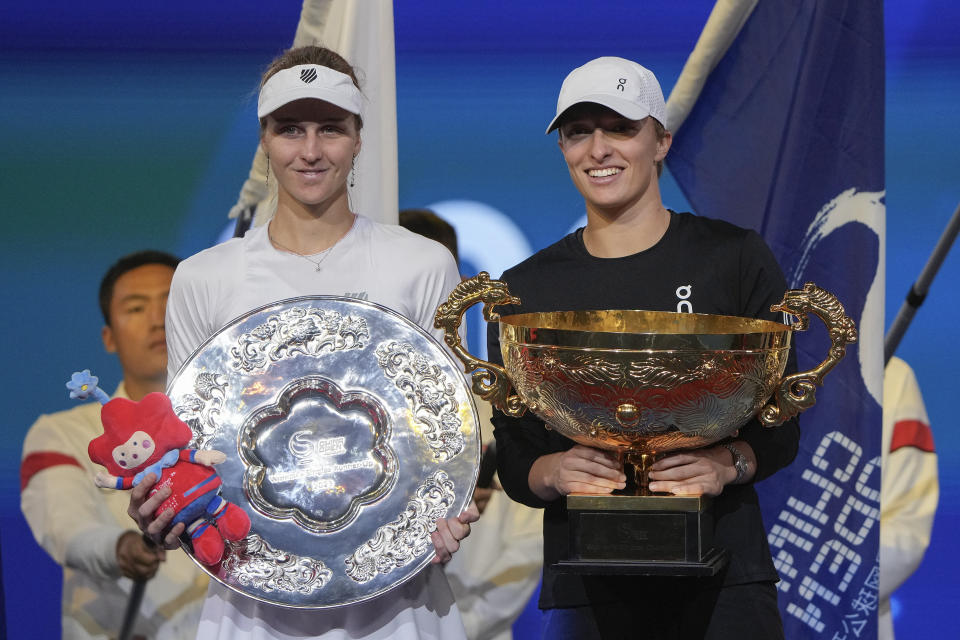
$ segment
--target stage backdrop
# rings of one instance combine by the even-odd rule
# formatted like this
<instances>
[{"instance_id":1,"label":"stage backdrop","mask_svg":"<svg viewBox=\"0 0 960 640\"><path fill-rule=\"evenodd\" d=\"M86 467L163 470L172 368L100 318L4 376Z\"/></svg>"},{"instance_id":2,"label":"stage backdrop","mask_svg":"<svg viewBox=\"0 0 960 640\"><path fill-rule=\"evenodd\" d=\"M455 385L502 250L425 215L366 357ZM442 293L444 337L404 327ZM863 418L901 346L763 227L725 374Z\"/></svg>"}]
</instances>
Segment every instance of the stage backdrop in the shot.
<instances>
[{"instance_id":1,"label":"stage backdrop","mask_svg":"<svg viewBox=\"0 0 960 640\"><path fill-rule=\"evenodd\" d=\"M90 366L110 385L120 374L112 358L101 352L95 294L101 272L120 254L150 246L187 255L209 245L223 229L257 142L253 95L263 64L292 40L300 3L241 0L229 5L171 0L156 6L107 0L87 4L42 1L7 5L0 27L0 137L4 142L0 181L5 224L0 265L4 278L3 347L8 426L0 436L0 517L6 621L12 638L58 637L59 572L33 541L19 512L17 475L23 434L38 414L70 407L62 384L72 370ZM495 272L564 235L583 216L582 201L570 184L554 138L542 135L565 72L593 56L614 54L634 58L655 69L669 93L713 3L643 3L603 0L591 4L589 13L575 0L554 0L548 12L538 3L488 3L459 6L399 0L395 11L401 207L435 205L463 226L461 241L468 271L488 268ZM954 34L960 9L948 0L886 2L886 97L887 324L960 198L954 167L960 164L960 134L953 115L960 98L960 47ZM942 496L931 550L920 570L895 597L900 638L944 637L954 625L947 603L960 599L952 532L960 526L960 436L953 430L957 347L952 335L959 305L952 293L960 273L960 256L952 254L898 352L916 369L927 403L941 461ZM667 171L663 188L667 204L682 210L690 206Z\"/></svg>"}]
</instances>

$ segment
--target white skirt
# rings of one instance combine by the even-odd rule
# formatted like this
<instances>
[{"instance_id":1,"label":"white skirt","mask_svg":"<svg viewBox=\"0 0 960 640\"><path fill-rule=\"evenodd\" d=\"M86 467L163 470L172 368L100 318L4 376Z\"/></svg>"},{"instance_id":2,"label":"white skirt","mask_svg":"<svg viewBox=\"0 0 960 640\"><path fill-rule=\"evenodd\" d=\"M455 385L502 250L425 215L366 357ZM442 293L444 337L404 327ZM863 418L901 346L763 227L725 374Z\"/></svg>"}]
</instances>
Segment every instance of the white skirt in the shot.
<instances>
[{"instance_id":1,"label":"white skirt","mask_svg":"<svg viewBox=\"0 0 960 640\"><path fill-rule=\"evenodd\" d=\"M267 604L239 594L211 580L203 608L197 635L197 640L278 640L312 638L354 640L466 640L464 627L447 580L440 565L430 565L405 584L363 603L326 610L294 610Z\"/></svg>"}]
</instances>

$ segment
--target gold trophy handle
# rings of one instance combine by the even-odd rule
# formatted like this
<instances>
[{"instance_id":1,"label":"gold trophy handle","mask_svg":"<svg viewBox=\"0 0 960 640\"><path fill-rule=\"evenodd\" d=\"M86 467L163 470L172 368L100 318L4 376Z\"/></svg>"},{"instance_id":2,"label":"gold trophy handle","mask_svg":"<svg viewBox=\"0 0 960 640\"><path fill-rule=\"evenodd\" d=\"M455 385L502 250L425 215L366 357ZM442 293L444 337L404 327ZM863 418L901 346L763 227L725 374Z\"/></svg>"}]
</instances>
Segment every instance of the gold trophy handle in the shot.
<instances>
[{"instance_id":1,"label":"gold trophy handle","mask_svg":"<svg viewBox=\"0 0 960 640\"><path fill-rule=\"evenodd\" d=\"M519 304L520 300L510 294L504 282L490 279L489 273L483 272L458 284L448 297L447 301L439 306L435 315L434 326L444 331L444 340L454 354L463 362L466 374L472 372L472 387L474 392L507 415L519 417L527 410L518 396L510 393L512 386L504 368L477 358L470 354L462 344L459 333L463 315L468 308L479 302L483 302L483 316L489 322L498 321L500 316L492 310L494 306L505 304Z\"/></svg>"},{"instance_id":2,"label":"gold trophy handle","mask_svg":"<svg viewBox=\"0 0 960 640\"><path fill-rule=\"evenodd\" d=\"M822 385L823 378L845 355L846 345L857 341L857 330L852 319L846 315L843 306L834 295L809 282L800 290L788 290L779 304L771 306L771 311L782 311L798 317L798 322L791 326L792 331L806 330L809 322L807 313L812 312L822 320L828 329L831 343L827 358L813 369L784 377L774 395L774 401L766 405L758 415L763 426L776 426L804 411L815 404L815 385Z\"/></svg>"}]
</instances>

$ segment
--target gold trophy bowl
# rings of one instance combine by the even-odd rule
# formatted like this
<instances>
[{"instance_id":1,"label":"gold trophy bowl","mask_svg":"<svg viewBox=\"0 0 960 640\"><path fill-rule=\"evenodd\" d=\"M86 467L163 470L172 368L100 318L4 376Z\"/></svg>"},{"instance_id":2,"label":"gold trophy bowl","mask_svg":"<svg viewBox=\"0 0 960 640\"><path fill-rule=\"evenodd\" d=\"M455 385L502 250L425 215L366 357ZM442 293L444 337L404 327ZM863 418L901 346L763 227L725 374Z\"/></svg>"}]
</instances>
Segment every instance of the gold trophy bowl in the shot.
<instances>
[{"instance_id":1,"label":"gold trophy bowl","mask_svg":"<svg viewBox=\"0 0 960 640\"><path fill-rule=\"evenodd\" d=\"M730 438L755 415L766 426L776 426L815 404L815 388L844 355L846 344L856 341L855 326L836 297L808 282L802 290L790 290L772 310L793 314L798 320L792 326L767 320L702 314L624 310L568 311L517 314L501 317L492 309L499 304L520 304L503 283L483 272L457 286L435 315L435 327L444 330L446 343L472 373L473 391L510 416L521 416L528 408L550 427L577 443L622 452L634 471L637 496L567 496L567 508L636 513L691 511L701 514L696 529L710 528L707 500L701 497L651 496L647 486L648 469L657 456L674 451L702 447ZM466 308L481 302L485 319L499 322L503 367L473 357L462 345L458 331ZM819 317L828 328L831 344L827 358L812 370L784 376L793 331L807 329L809 312ZM689 544L699 564L709 551L709 532L698 531L699 541ZM659 573L664 564L684 560L653 558L653 567L633 572ZM700 575L718 570L713 566L685 572ZM616 556L608 560L637 564L633 559ZM605 539L599 530L585 537Z\"/></svg>"}]
</instances>

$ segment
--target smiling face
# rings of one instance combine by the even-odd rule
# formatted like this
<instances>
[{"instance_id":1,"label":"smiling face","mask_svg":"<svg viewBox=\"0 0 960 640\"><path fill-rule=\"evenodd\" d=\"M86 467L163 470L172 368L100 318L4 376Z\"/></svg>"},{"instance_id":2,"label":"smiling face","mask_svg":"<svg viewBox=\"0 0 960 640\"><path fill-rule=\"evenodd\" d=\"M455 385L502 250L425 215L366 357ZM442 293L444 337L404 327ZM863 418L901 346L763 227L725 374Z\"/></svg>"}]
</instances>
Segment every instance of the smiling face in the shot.
<instances>
[{"instance_id":1,"label":"smiling face","mask_svg":"<svg viewBox=\"0 0 960 640\"><path fill-rule=\"evenodd\" d=\"M156 444L151 436L142 431L137 431L124 443L114 448L112 452L112 456L115 463L123 469L136 469L145 463L151 456L156 448Z\"/></svg>"},{"instance_id":2,"label":"smiling face","mask_svg":"<svg viewBox=\"0 0 960 640\"><path fill-rule=\"evenodd\" d=\"M278 182L278 205L283 206L295 206L324 209L337 205L347 206L347 182L355 155L360 152L361 142L354 115L345 110L318 99L303 99L289 103L267 116L261 139L262 150L269 155L270 170Z\"/></svg>"},{"instance_id":3,"label":"smiling face","mask_svg":"<svg viewBox=\"0 0 960 640\"><path fill-rule=\"evenodd\" d=\"M659 140L652 120L648 118L637 121L628 119L605 107L590 103L582 103L573 107L565 114L560 127L559 144L574 184L586 201L588 209L617 214L644 203L660 200L656 163L663 160L670 146L671 138L669 131Z\"/></svg>"}]
</instances>

